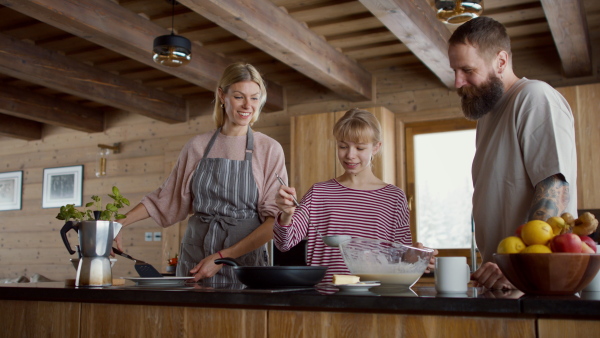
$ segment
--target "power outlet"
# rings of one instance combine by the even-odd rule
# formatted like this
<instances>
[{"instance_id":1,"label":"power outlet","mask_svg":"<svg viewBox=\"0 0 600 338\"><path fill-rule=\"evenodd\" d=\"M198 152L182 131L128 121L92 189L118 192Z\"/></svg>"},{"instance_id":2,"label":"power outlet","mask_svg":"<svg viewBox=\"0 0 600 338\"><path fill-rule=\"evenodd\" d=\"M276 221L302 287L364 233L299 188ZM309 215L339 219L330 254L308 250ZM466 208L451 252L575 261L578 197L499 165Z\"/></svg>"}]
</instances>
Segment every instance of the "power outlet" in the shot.
<instances>
[{"instance_id":1,"label":"power outlet","mask_svg":"<svg viewBox=\"0 0 600 338\"><path fill-rule=\"evenodd\" d=\"M162 237L162 232L154 232L153 236L153 240L156 241L161 241Z\"/></svg>"},{"instance_id":2,"label":"power outlet","mask_svg":"<svg viewBox=\"0 0 600 338\"><path fill-rule=\"evenodd\" d=\"M153 241L153 233L151 232L145 232L145 241Z\"/></svg>"}]
</instances>

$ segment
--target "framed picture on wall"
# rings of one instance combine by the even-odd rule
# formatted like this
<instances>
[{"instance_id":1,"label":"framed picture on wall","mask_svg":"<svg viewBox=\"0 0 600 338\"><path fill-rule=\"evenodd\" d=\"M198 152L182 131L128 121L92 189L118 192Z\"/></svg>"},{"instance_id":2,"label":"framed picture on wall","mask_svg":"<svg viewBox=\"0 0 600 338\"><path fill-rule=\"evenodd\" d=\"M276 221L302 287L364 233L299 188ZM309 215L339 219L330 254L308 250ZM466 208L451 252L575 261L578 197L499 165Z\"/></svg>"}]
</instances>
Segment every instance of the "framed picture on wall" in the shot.
<instances>
[{"instance_id":1,"label":"framed picture on wall","mask_svg":"<svg viewBox=\"0 0 600 338\"><path fill-rule=\"evenodd\" d=\"M83 165L53 168L44 168L42 208L51 208L60 207L67 204L72 204L76 206L82 206L83 167Z\"/></svg>"},{"instance_id":2,"label":"framed picture on wall","mask_svg":"<svg viewBox=\"0 0 600 338\"><path fill-rule=\"evenodd\" d=\"M0 211L15 210L22 210L22 185L23 171L14 171L12 172L8 172L0 173Z\"/></svg>"}]
</instances>

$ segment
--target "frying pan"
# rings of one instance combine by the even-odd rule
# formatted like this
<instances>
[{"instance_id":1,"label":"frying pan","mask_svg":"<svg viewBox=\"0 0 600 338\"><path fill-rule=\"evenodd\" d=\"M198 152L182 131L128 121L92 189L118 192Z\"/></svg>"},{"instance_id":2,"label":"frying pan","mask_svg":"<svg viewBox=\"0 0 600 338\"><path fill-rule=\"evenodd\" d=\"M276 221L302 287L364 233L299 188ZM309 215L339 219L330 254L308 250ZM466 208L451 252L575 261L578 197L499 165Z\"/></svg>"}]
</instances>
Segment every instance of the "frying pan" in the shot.
<instances>
[{"instance_id":1,"label":"frying pan","mask_svg":"<svg viewBox=\"0 0 600 338\"><path fill-rule=\"evenodd\" d=\"M236 260L232 258L221 258L214 261L215 264L224 264L232 266L233 269L241 283L250 288L270 289L275 288L312 287L323 279L327 269L327 266L240 266Z\"/></svg>"}]
</instances>

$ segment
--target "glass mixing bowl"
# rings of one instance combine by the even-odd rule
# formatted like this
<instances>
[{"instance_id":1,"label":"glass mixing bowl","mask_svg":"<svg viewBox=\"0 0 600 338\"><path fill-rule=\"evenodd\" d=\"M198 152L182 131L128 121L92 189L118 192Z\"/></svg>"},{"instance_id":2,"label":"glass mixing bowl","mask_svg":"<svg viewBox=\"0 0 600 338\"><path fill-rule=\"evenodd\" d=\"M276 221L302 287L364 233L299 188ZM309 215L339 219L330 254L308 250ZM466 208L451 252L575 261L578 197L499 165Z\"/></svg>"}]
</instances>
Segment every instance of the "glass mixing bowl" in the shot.
<instances>
[{"instance_id":1,"label":"glass mixing bowl","mask_svg":"<svg viewBox=\"0 0 600 338\"><path fill-rule=\"evenodd\" d=\"M421 249L389 241L363 238L353 238L349 240L342 242L339 247L344 261L352 274L361 277L361 281L377 281L381 282L382 286L392 286L398 288L410 288L421 277L428 265L433 254L433 249Z\"/></svg>"}]
</instances>

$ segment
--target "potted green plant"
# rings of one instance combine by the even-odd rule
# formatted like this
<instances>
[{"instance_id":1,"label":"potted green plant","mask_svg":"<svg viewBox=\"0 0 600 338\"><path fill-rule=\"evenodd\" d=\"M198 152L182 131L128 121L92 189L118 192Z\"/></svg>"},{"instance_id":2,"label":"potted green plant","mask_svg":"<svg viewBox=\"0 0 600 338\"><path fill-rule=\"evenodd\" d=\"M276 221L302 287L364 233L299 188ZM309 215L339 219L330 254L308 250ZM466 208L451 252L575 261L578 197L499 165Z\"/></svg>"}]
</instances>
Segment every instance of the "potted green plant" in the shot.
<instances>
[{"instance_id":1,"label":"potted green plant","mask_svg":"<svg viewBox=\"0 0 600 338\"><path fill-rule=\"evenodd\" d=\"M130 205L129 200L122 195L117 187L113 185L112 190L112 194L107 195L114 201L111 203L107 203L104 209L102 206L102 200L100 196L95 195L91 197L92 201L87 203L84 207L89 208L95 205L95 209L87 209L83 211L77 210L72 203L61 207L56 219L67 221L72 220L80 222L85 220L92 221L97 220L114 221L125 218L125 215L119 213L119 209Z\"/></svg>"}]
</instances>

